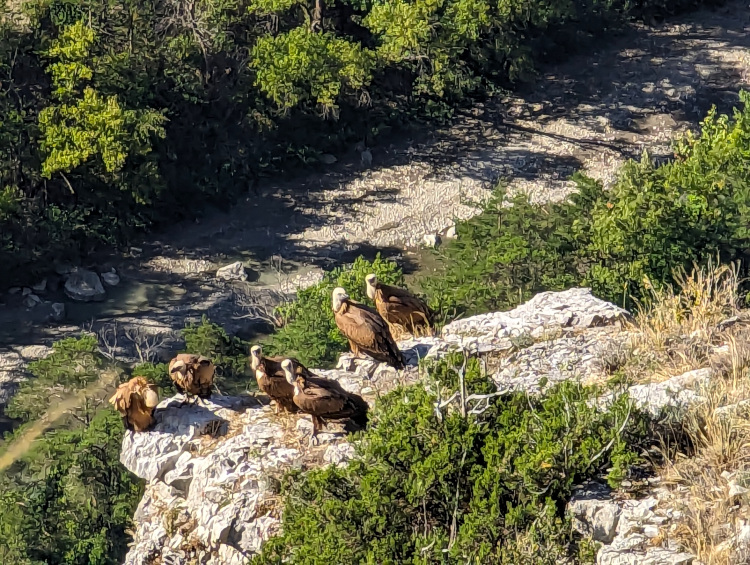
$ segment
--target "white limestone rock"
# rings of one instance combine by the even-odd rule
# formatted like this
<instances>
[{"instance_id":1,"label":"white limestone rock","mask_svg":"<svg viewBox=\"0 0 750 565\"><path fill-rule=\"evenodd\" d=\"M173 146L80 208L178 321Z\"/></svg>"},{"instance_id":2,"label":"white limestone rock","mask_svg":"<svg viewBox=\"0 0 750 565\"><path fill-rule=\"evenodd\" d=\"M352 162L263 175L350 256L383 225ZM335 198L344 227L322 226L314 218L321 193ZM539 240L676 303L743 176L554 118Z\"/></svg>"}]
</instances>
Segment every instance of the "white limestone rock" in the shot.
<instances>
[{"instance_id":1,"label":"white limestone rock","mask_svg":"<svg viewBox=\"0 0 750 565\"><path fill-rule=\"evenodd\" d=\"M583 535L591 537L594 541L606 544L611 543L615 537L617 525L620 517L620 507L611 497L610 491L607 487L595 483L587 485L575 494L568 505L568 511L572 517L574 529Z\"/></svg>"},{"instance_id":2,"label":"white limestone rock","mask_svg":"<svg viewBox=\"0 0 750 565\"><path fill-rule=\"evenodd\" d=\"M234 280L247 281L247 276L243 263L239 261L219 268L216 273L216 277L220 280L230 281Z\"/></svg>"},{"instance_id":3,"label":"white limestone rock","mask_svg":"<svg viewBox=\"0 0 750 565\"><path fill-rule=\"evenodd\" d=\"M661 383L634 385L629 388L629 394L635 405L655 418L660 417L665 409L670 409L672 415L677 416L682 413L691 405L702 400L702 396L699 393L701 387L707 384L712 375L712 370L707 368L690 371L678 376L673 377Z\"/></svg>"}]
</instances>

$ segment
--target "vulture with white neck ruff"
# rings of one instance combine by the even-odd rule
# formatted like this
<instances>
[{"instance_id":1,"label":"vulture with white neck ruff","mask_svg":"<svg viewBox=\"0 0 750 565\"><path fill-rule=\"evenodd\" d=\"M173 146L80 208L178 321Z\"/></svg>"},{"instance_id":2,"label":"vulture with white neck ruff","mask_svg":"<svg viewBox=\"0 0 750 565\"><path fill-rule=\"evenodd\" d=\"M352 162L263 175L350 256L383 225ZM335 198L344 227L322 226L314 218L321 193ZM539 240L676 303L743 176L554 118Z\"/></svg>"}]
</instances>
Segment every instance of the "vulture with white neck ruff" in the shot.
<instances>
[{"instance_id":1,"label":"vulture with white neck ruff","mask_svg":"<svg viewBox=\"0 0 750 565\"><path fill-rule=\"evenodd\" d=\"M425 302L407 290L379 282L375 274L369 274L366 278L366 291L369 298L374 301L377 311L389 325L401 327L415 337L433 335L432 320L434 316Z\"/></svg>"},{"instance_id":2,"label":"vulture with white neck ruff","mask_svg":"<svg viewBox=\"0 0 750 565\"><path fill-rule=\"evenodd\" d=\"M337 286L332 295L332 306L336 324L339 329L349 341L352 352L356 356L365 353L377 361L386 363L398 370L405 367L403 357L391 333L387 323L379 313L366 305L352 301L343 288Z\"/></svg>"}]
</instances>

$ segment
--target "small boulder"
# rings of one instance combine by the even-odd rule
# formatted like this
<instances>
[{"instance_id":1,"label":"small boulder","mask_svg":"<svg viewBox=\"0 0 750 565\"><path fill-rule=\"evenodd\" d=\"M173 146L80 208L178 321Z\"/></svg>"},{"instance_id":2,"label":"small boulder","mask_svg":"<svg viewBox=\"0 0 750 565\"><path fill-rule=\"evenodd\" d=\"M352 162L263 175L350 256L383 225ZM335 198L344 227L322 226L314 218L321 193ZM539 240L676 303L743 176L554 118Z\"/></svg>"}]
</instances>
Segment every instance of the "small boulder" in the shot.
<instances>
[{"instance_id":1,"label":"small boulder","mask_svg":"<svg viewBox=\"0 0 750 565\"><path fill-rule=\"evenodd\" d=\"M9 294L12 295L18 294L22 292L22 291L21 287L11 287L8 291Z\"/></svg>"},{"instance_id":2,"label":"small boulder","mask_svg":"<svg viewBox=\"0 0 750 565\"><path fill-rule=\"evenodd\" d=\"M78 268L71 273L65 283L65 292L71 299L84 302L95 301L100 301L104 299L106 294L98 275L92 271Z\"/></svg>"},{"instance_id":3,"label":"small boulder","mask_svg":"<svg viewBox=\"0 0 750 565\"><path fill-rule=\"evenodd\" d=\"M112 268L112 271L101 274L101 278L104 283L108 286L112 287L118 285L120 281L120 278Z\"/></svg>"},{"instance_id":4,"label":"small boulder","mask_svg":"<svg viewBox=\"0 0 750 565\"><path fill-rule=\"evenodd\" d=\"M41 298L36 295L32 293L27 295L24 300L23 303L26 308L32 308L36 306L42 302Z\"/></svg>"},{"instance_id":5,"label":"small boulder","mask_svg":"<svg viewBox=\"0 0 750 565\"><path fill-rule=\"evenodd\" d=\"M221 280L237 280L244 281L248 279L242 262L239 261L222 267L217 270L216 277Z\"/></svg>"},{"instance_id":6,"label":"small boulder","mask_svg":"<svg viewBox=\"0 0 750 565\"><path fill-rule=\"evenodd\" d=\"M338 160L334 155L325 153L327 154L322 154L319 159L321 163L328 165L331 165L337 162Z\"/></svg>"},{"instance_id":7,"label":"small boulder","mask_svg":"<svg viewBox=\"0 0 750 565\"><path fill-rule=\"evenodd\" d=\"M603 485L596 483L590 483L583 487L573 497L568 505L568 512L572 517L574 529L583 535L591 536L594 541L607 544L612 542L615 536L620 516L620 509L618 505L613 499L609 490Z\"/></svg>"},{"instance_id":8,"label":"small boulder","mask_svg":"<svg viewBox=\"0 0 750 565\"><path fill-rule=\"evenodd\" d=\"M65 303L53 303L51 307L51 311L50 318L53 321L59 322L64 320L65 316Z\"/></svg>"},{"instance_id":9,"label":"small boulder","mask_svg":"<svg viewBox=\"0 0 750 565\"><path fill-rule=\"evenodd\" d=\"M436 234L425 234L423 237L422 242L425 247L431 248L435 248L439 246L441 242L440 235Z\"/></svg>"},{"instance_id":10,"label":"small boulder","mask_svg":"<svg viewBox=\"0 0 750 565\"><path fill-rule=\"evenodd\" d=\"M32 286L32 290L36 292L45 292L47 288L47 280L46 278L41 281L35 285Z\"/></svg>"},{"instance_id":11,"label":"small boulder","mask_svg":"<svg viewBox=\"0 0 750 565\"><path fill-rule=\"evenodd\" d=\"M455 226L451 226L446 230L444 238L449 239L456 239L457 237L457 233L456 228Z\"/></svg>"},{"instance_id":12,"label":"small boulder","mask_svg":"<svg viewBox=\"0 0 750 565\"><path fill-rule=\"evenodd\" d=\"M22 291L22 296L24 296L24 297L29 295L32 294L33 291L30 289L32 288L24 287Z\"/></svg>"}]
</instances>

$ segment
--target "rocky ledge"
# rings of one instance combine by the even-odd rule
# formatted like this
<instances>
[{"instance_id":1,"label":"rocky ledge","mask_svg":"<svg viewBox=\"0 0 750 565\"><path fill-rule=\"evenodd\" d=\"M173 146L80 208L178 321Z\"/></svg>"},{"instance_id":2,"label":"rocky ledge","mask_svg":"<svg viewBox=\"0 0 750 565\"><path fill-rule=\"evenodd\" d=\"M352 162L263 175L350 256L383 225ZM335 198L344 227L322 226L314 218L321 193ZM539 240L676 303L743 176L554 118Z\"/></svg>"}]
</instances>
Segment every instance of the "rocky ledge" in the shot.
<instances>
[{"instance_id":1,"label":"rocky ledge","mask_svg":"<svg viewBox=\"0 0 750 565\"><path fill-rule=\"evenodd\" d=\"M144 565L160 563L244 564L279 527L282 510L278 490L281 478L287 470L345 464L355 453L342 430L332 429L320 436L319 446L306 445L311 423L307 416L278 415L261 397L215 397L203 405L183 405L176 397L163 401L156 410L156 425L151 432L137 434L125 432L121 460L127 468L147 481L146 490L135 515L135 538L125 561L129 565ZM399 385L419 381L418 361L423 358L438 358L457 348L480 353L485 359L489 377L501 388L538 392L542 383L570 379L595 382L607 376L603 358L613 340L620 344L627 335L628 312L593 297L588 288L555 293L544 293L512 311L468 318L447 325L440 336L400 342L409 365L400 374L385 366L343 355L337 369L315 371L340 382L345 389L361 394L368 402ZM645 408L656 413L679 402L687 402L699 395L687 391L706 374L665 384L639 385L637 400ZM612 517L606 528L597 524L596 539L604 544L598 555L600 564L636 563L616 557L631 552L632 542L621 540L630 511L607 506ZM676 556L670 563L690 563L692 558L674 547L660 546L647 536L648 550ZM603 514L587 507L577 512L584 524L588 513Z\"/></svg>"}]
</instances>

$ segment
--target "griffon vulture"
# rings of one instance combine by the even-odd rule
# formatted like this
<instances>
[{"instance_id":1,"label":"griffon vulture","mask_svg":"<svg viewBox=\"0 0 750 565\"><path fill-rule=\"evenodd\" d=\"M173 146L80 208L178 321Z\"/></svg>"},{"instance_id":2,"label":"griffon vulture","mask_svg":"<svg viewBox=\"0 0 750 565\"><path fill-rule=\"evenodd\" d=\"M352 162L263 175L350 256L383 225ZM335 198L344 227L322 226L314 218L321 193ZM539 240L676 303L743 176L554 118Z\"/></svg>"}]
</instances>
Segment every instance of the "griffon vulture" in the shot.
<instances>
[{"instance_id":1,"label":"griffon vulture","mask_svg":"<svg viewBox=\"0 0 750 565\"><path fill-rule=\"evenodd\" d=\"M156 385L151 384L143 377L135 377L119 386L109 402L122 416L125 428L132 431L140 432L145 431L153 425L153 412L159 401Z\"/></svg>"},{"instance_id":2,"label":"griffon vulture","mask_svg":"<svg viewBox=\"0 0 750 565\"><path fill-rule=\"evenodd\" d=\"M272 357L263 356L261 345L254 345L250 351L250 361L251 367L255 372L260 365L264 365L266 373L270 376L278 376L285 380L283 368L281 364L284 359L289 359L294 365L295 374L302 374L308 376L312 376L311 372L295 358L278 356Z\"/></svg>"},{"instance_id":3,"label":"griffon vulture","mask_svg":"<svg viewBox=\"0 0 750 565\"><path fill-rule=\"evenodd\" d=\"M310 443L317 443L317 434L321 428L326 426L328 420L348 420L355 425L357 429L362 429L367 425L369 405L361 396L345 391L338 382L319 377L309 378L303 375L295 375L292 361L284 360L282 364L288 384L294 386L293 402L303 412L312 415L313 430L310 439Z\"/></svg>"},{"instance_id":4,"label":"griffon vulture","mask_svg":"<svg viewBox=\"0 0 750 565\"><path fill-rule=\"evenodd\" d=\"M179 392L186 396L193 396L199 399L210 399L215 367L211 360L205 357L193 354L179 354L169 362L169 375Z\"/></svg>"},{"instance_id":5,"label":"griffon vulture","mask_svg":"<svg viewBox=\"0 0 750 565\"><path fill-rule=\"evenodd\" d=\"M424 301L414 295L407 290L394 286L380 283L375 274L369 274L366 278L366 289L368 297L375 302L377 311L390 326L400 326L416 337L424 335L432 335L432 313Z\"/></svg>"},{"instance_id":6,"label":"griffon vulture","mask_svg":"<svg viewBox=\"0 0 750 565\"><path fill-rule=\"evenodd\" d=\"M402 356L386 322L380 314L371 308L363 304L351 301L343 288L337 287L332 293L332 305L336 324L339 329L349 341L352 352L358 357L362 351L378 361L384 362L397 369L403 369L405 365Z\"/></svg>"}]
</instances>

